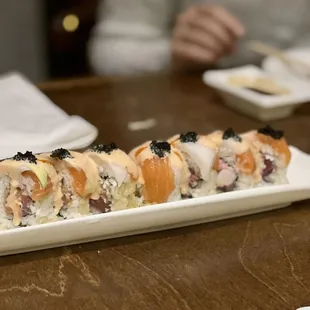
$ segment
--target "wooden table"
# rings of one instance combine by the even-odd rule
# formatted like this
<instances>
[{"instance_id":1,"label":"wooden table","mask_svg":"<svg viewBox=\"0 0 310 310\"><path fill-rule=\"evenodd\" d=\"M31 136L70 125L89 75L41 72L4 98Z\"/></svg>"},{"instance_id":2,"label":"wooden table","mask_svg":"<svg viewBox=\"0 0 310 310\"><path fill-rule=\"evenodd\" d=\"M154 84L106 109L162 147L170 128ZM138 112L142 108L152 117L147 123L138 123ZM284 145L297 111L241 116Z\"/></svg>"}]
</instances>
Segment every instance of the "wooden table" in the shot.
<instances>
[{"instance_id":1,"label":"wooden table","mask_svg":"<svg viewBox=\"0 0 310 310\"><path fill-rule=\"evenodd\" d=\"M286 209L203 225L119 239L80 245L0 258L0 309L127 309L163 310L216 309L293 309L310 303L310 203L306 201ZM198 76L176 77L158 77L112 80L95 79L42 85L42 89L61 107L71 114L80 114L99 128L99 141L105 142L114 141L127 151L135 145L149 139L163 139L181 131L195 130L207 133L215 129L231 126L238 131L244 131L261 125L259 121L252 120L225 107L216 93L203 85ZM305 151L310 152L310 108L306 105L291 118L274 122L275 126L285 129L290 143ZM142 120L155 117L158 125L146 131L128 131L127 122Z\"/></svg>"}]
</instances>

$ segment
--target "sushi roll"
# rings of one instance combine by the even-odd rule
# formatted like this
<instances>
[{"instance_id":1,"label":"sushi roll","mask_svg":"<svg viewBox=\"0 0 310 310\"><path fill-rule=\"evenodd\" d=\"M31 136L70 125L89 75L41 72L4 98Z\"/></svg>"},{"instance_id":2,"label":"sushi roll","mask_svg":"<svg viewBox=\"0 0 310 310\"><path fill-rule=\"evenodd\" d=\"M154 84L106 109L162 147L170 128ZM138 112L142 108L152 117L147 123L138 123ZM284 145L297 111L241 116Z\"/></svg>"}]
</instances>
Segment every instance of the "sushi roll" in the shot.
<instances>
[{"instance_id":1,"label":"sushi roll","mask_svg":"<svg viewBox=\"0 0 310 310\"><path fill-rule=\"evenodd\" d=\"M218 154L218 158L215 165L215 168L217 172L216 183L218 192L226 192L254 187L256 185L260 182L260 176L257 172L255 159L249 144L232 130L231 127L222 133L220 138L219 132L216 132L211 138L219 145Z\"/></svg>"},{"instance_id":2,"label":"sushi roll","mask_svg":"<svg viewBox=\"0 0 310 310\"><path fill-rule=\"evenodd\" d=\"M223 140L223 134L224 132L220 130L217 130L207 135L208 140L210 140L218 147L222 144Z\"/></svg>"},{"instance_id":3,"label":"sushi roll","mask_svg":"<svg viewBox=\"0 0 310 310\"><path fill-rule=\"evenodd\" d=\"M90 206L93 212L103 212L134 208L139 207L142 203L141 193L143 184L143 180L140 176L140 173L137 164L124 152L117 147L115 143L107 144L100 144L88 150L83 154L95 162L100 178L101 191L99 200L90 200Z\"/></svg>"},{"instance_id":4,"label":"sushi roll","mask_svg":"<svg viewBox=\"0 0 310 310\"><path fill-rule=\"evenodd\" d=\"M247 141L250 144L254 151L258 172L261 176L262 181L262 185L275 184L284 184L288 182L286 174L287 174L287 168L291 159L291 153L286 140L284 136L284 132L280 130L276 130L269 126L267 126L256 131L251 131L242 135L243 139Z\"/></svg>"},{"instance_id":5,"label":"sushi roll","mask_svg":"<svg viewBox=\"0 0 310 310\"><path fill-rule=\"evenodd\" d=\"M195 132L187 132L187 133L175 136L169 139L168 141L181 152L186 160L190 174L189 181L189 198L205 196L210 194L214 194L216 188L215 184L217 172L213 169L217 158L217 145L212 140L205 136L199 135Z\"/></svg>"},{"instance_id":6,"label":"sushi roll","mask_svg":"<svg viewBox=\"0 0 310 310\"><path fill-rule=\"evenodd\" d=\"M55 150L51 153L47 153L38 155L37 156L40 161L48 163L53 166L56 170L60 179L61 185L63 205L60 211L60 215L64 218L73 218L86 215L91 214L89 203L90 199L97 200L100 198L100 191L101 191L99 175L95 162L87 156L81 153L70 151L61 148Z\"/></svg>"},{"instance_id":7,"label":"sushi roll","mask_svg":"<svg viewBox=\"0 0 310 310\"><path fill-rule=\"evenodd\" d=\"M144 180L143 192L144 203L151 204L161 203L179 200L182 195L188 195L188 187L189 171L185 160L180 151L166 141L149 141L132 150L129 155L138 165L140 167L142 176Z\"/></svg>"},{"instance_id":8,"label":"sushi roll","mask_svg":"<svg viewBox=\"0 0 310 310\"><path fill-rule=\"evenodd\" d=\"M1 228L10 228L20 226L27 226L54 221L58 220L57 215L62 206L62 195L58 176L54 168L49 164L39 161L37 157L30 152L23 153L18 153L12 158L4 160L0 163L0 192L0 204Z\"/></svg>"}]
</instances>

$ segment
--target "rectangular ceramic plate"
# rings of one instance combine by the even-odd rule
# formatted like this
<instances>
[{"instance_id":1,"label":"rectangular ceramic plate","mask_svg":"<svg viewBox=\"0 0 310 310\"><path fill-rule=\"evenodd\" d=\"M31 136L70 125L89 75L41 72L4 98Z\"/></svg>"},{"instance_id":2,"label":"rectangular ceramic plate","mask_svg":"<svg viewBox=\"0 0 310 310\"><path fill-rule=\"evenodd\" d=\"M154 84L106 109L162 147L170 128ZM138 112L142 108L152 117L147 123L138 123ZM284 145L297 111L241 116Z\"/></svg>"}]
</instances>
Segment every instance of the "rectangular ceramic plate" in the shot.
<instances>
[{"instance_id":1,"label":"rectangular ceramic plate","mask_svg":"<svg viewBox=\"0 0 310 310\"><path fill-rule=\"evenodd\" d=\"M4 231L0 232L0 255L5 255L80 243L156 231L208 222L271 210L286 206L293 202L310 198L310 173L305 173L305 169L310 169L310 156L291 146L292 158L288 171L288 177L291 184L258 188L181 201L143 207L135 209L113 212L106 214L89 216L82 218Z\"/></svg>"},{"instance_id":2,"label":"rectangular ceramic plate","mask_svg":"<svg viewBox=\"0 0 310 310\"><path fill-rule=\"evenodd\" d=\"M239 76L251 78L258 77L265 77L273 80L274 78L256 66L248 65L238 68L223 70L212 70L204 72L203 79L204 83L216 89L221 92L224 92L247 101L252 104L261 108L267 109L279 107L292 106L306 102L310 100L310 93L309 88L305 87L304 83L293 82L284 80L274 80L280 85L289 89L291 94L276 96L265 96L244 88L232 85L228 82L228 78L232 76Z\"/></svg>"}]
</instances>

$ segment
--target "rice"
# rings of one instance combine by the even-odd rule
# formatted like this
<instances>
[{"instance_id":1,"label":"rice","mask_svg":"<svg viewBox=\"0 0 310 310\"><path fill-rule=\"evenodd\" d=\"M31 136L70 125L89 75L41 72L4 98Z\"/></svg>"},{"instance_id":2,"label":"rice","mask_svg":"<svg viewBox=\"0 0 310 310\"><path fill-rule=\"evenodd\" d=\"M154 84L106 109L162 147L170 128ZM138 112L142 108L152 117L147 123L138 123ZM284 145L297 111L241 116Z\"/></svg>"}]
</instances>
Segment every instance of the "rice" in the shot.
<instances>
[{"instance_id":1,"label":"rice","mask_svg":"<svg viewBox=\"0 0 310 310\"><path fill-rule=\"evenodd\" d=\"M217 173L215 170L211 170L209 177L210 178L206 181L202 181L198 187L196 188L190 189L190 192L193 198L201 197L211 195L213 195L217 193L216 188L216 183Z\"/></svg>"},{"instance_id":2,"label":"rice","mask_svg":"<svg viewBox=\"0 0 310 310\"><path fill-rule=\"evenodd\" d=\"M189 193L192 198L195 198L205 196L212 195L216 193L216 175L217 175L216 171L215 171L211 169L209 176L210 177L206 180L202 179L201 173L199 168L198 166L191 158L188 154L184 152L184 156L186 161L189 168L190 173L194 174L198 179L197 180L195 184L191 184L191 182L189 179Z\"/></svg>"},{"instance_id":3,"label":"rice","mask_svg":"<svg viewBox=\"0 0 310 310\"><path fill-rule=\"evenodd\" d=\"M65 219L70 219L77 218L89 215L91 214L89 207L89 203L88 199L84 199L76 196L73 196L72 200L64 206L61 210L59 215Z\"/></svg>"},{"instance_id":4,"label":"rice","mask_svg":"<svg viewBox=\"0 0 310 310\"><path fill-rule=\"evenodd\" d=\"M48 197L39 201L35 202L32 201L27 207L27 214L22 214L20 226L31 226L35 225L54 221L58 221L57 215L54 210L53 195L49 195ZM0 229L7 229L15 227L12 222L13 216L7 213L5 209L6 201L9 194L10 188L10 177L5 176L0 179ZM31 179L21 177L21 185L23 188L23 194L29 196L31 195L32 190L33 186L33 182ZM22 204L20 207L22 208Z\"/></svg>"},{"instance_id":5,"label":"rice","mask_svg":"<svg viewBox=\"0 0 310 310\"><path fill-rule=\"evenodd\" d=\"M142 203L142 198L138 196L137 195L137 191L139 191L138 185L134 182L128 182L122 184L114 189L113 195L112 198L111 210L114 211L128 209L135 208L139 207Z\"/></svg>"},{"instance_id":6,"label":"rice","mask_svg":"<svg viewBox=\"0 0 310 310\"><path fill-rule=\"evenodd\" d=\"M22 216L21 223L22 226L32 226L34 225L47 223L57 221L58 219L57 214L54 208L54 206L53 195L49 195L48 197L39 201L31 203L29 207L30 212L31 213L25 216Z\"/></svg>"},{"instance_id":7,"label":"rice","mask_svg":"<svg viewBox=\"0 0 310 310\"><path fill-rule=\"evenodd\" d=\"M284 160L283 155L281 155L275 152L273 148L269 145L265 144L260 144L260 152L257 152L256 157L256 161L260 172L264 171L266 168L265 159L269 160L274 166L274 170L266 177L264 177L259 185L262 186L273 184L284 184L288 183L288 180L286 175L287 171L287 169L284 163Z\"/></svg>"},{"instance_id":8,"label":"rice","mask_svg":"<svg viewBox=\"0 0 310 310\"><path fill-rule=\"evenodd\" d=\"M230 191L242 190L254 187L257 182L255 171L255 159L252 152L247 144L242 142L239 136L233 136L223 141L219 149L219 169L217 178L216 182L217 184L217 191L218 193ZM244 162L248 163L252 163L254 171L249 170L244 164ZM243 156L246 158L245 161L240 159L239 156Z\"/></svg>"},{"instance_id":9,"label":"rice","mask_svg":"<svg viewBox=\"0 0 310 310\"><path fill-rule=\"evenodd\" d=\"M72 184L72 180L67 170L64 170L60 173L62 185L62 191L66 202L65 204L60 211L59 215L65 219L69 219L81 217L85 216L90 214L89 205L88 199L84 199L78 196L75 191Z\"/></svg>"},{"instance_id":10,"label":"rice","mask_svg":"<svg viewBox=\"0 0 310 310\"><path fill-rule=\"evenodd\" d=\"M142 204L142 200L138 194L140 190L137 183L130 180L130 178L128 175L122 184L118 184L115 178L109 177L107 173L100 166L99 171L101 180L100 181L102 188L104 196L105 201L110 203L111 211L123 210L126 209L135 208Z\"/></svg>"},{"instance_id":11,"label":"rice","mask_svg":"<svg viewBox=\"0 0 310 310\"><path fill-rule=\"evenodd\" d=\"M14 227L12 221L12 215L8 215L5 209L6 201L6 197L8 196L10 189L10 177L5 175L0 178L0 230L4 230L13 228Z\"/></svg>"}]
</instances>

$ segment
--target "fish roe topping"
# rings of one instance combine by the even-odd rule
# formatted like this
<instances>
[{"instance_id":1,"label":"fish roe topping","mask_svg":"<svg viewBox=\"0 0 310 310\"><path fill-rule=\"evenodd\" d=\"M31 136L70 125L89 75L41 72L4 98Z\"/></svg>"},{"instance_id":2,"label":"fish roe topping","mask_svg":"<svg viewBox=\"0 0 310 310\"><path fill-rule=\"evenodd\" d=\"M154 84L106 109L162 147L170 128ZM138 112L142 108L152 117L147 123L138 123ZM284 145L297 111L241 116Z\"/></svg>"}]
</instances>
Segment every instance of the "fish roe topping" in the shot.
<instances>
[{"instance_id":1,"label":"fish roe topping","mask_svg":"<svg viewBox=\"0 0 310 310\"><path fill-rule=\"evenodd\" d=\"M183 143L188 143L192 142L193 143L197 142L198 138L197 132L188 132L184 134L181 134L180 137L180 141Z\"/></svg>"},{"instance_id":2,"label":"fish roe topping","mask_svg":"<svg viewBox=\"0 0 310 310\"><path fill-rule=\"evenodd\" d=\"M150 148L152 152L153 153L159 157L163 158L166 154L167 153L169 154L171 150L171 147L169 143L165 141L152 141L150 145Z\"/></svg>"},{"instance_id":3,"label":"fish roe topping","mask_svg":"<svg viewBox=\"0 0 310 310\"><path fill-rule=\"evenodd\" d=\"M54 150L50 156L51 157L55 159L64 160L62 159L69 158L73 158L69 151L65 149L61 148Z\"/></svg>"},{"instance_id":4,"label":"fish roe topping","mask_svg":"<svg viewBox=\"0 0 310 310\"><path fill-rule=\"evenodd\" d=\"M222 137L223 139L224 140L233 139L238 142L241 142L242 140L242 138L238 135L236 134L232 128L229 128L225 130Z\"/></svg>"},{"instance_id":5,"label":"fish roe topping","mask_svg":"<svg viewBox=\"0 0 310 310\"><path fill-rule=\"evenodd\" d=\"M271 127L272 126L267 125L266 127L259 129L258 128L258 133L261 134L272 137L274 139L279 140L283 138L284 134L285 133L281 130L276 130Z\"/></svg>"},{"instance_id":6,"label":"fish roe topping","mask_svg":"<svg viewBox=\"0 0 310 310\"><path fill-rule=\"evenodd\" d=\"M98 153L103 153L110 154L115 150L119 149L115 143L112 143L108 144L101 144L94 146L91 150Z\"/></svg>"},{"instance_id":7,"label":"fish roe topping","mask_svg":"<svg viewBox=\"0 0 310 310\"><path fill-rule=\"evenodd\" d=\"M13 158L13 160L18 161L28 161L29 163L36 164L37 162L37 160L35 156L32 152L28 151L27 151L24 153L18 152Z\"/></svg>"}]
</instances>

